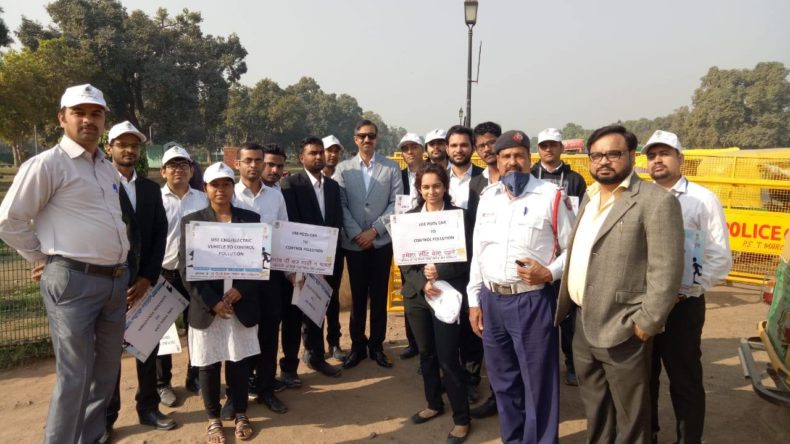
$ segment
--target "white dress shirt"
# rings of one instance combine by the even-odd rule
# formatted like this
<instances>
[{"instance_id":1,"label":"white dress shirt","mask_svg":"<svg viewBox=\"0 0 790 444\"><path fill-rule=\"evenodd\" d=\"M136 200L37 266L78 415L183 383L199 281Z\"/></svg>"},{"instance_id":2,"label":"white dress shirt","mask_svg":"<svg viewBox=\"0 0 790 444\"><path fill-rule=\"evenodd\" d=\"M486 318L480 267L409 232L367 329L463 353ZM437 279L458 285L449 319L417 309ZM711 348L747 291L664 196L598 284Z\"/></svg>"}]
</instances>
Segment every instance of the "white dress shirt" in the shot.
<instances>
[{"instance_id":1,"label":"white dress shirt","mask_svg":"<svg viewBox=\"0 0 790 444\"><path fill-rule=\"evenodd\" d=\"M362 174L364 182L366 189L366 191L370 189L370 183L372 178L373 170L375 166L376 160L376 153L374 153L370 160L370 164L366 165L364 161L358 153L357 159L360 164Z\"/></svg>"},{"instance_id":2,"label":"white dress shirt","mask_svg":"<svg viewBox=\"0 0 790 444\"><path fill-rule=\"evenodd\" d=\"M732 257L729 244L729 234L721 203L713 192L697 184L688 181L685 177L681 177L670 190L678 199L681 205L684 227L688 234L689 230L695 230L704 235L704 258L697 260L701 267L701 274L693 278L697 283L686 289L681 289L680 293L690 297L697 297L727 277L732 265ZM693 238L687 234L685 244L686 251L693 251L694 247ZM689 262L690 257L686 255L685 271L690 272L694 269L694 264Z\"/></svg>"},{"instance_id":3,"label":"white dress shirt","mask_svg":"<svg viewBox=\"0 0 790 444\"><path fill-rule=\"evenodd\" d=\"M323 175L321 175L319 179L316 179L309 171L305 170L306 173L310 180L319 205L320 210L323 218L326 219L325 206L325 199L323 185L324 187Z\"/></svg>"},{"instance_id":4,"label":"white dress shirt","mask_svg":"<svg viewBox=\"0 0 790 444\"><path fill-rule=\"evenodd\" d=\"M203 192L190 187L186 194L181 198L170 190L166 183L161 189L163 204L168 222L168 227L166 239L166 247L162 267L168 270L176 270L178 267L178 256L181 234L180 229L181 219L185 216L199 210L206 208L209 204L206 194Z\"/></svg>"},{"instance_id":5,"label":"white dress shirt","mask_svg":"<svg viewBox=\"0 0 790 444\"><path fill-rule=\"evenodd\" d=\"M253 195L252 191L241 182L235 184L235 191L233 203L236 207L253 211L260 215L262 223L272 224L275 220L288 221L288 216L284 198L280 190L276 188L267 186L261 181L261 187L258 193Z\"/></svg>"},{"instance_id":6,"label":"white dress shirt","mask_svg":"<svg viewBox=\"0 0 790 444\"><path fill-rule=\"evenodd\" d=\"M512 284L521 282L517 272L515 260L525 257L533 259L549 270L554 281L562 277L567 239L572 229L574 218L573 213L562 202L558 211L557 231L561 254L554 258L554 237L551 226L553 207L557 190L557 186L532 177L519 198L511 200L501 184L492 185L482 191L477 213L473 239L473 253L470 270L470 280L467 290L470 307L478 307L480 287L484 280L500 284Z\"/></svg>"},{"instance_id":7,"label":"white dress shirt","mask_svg":"<svg viewBox=\"0 0 790 444\"><path fill-rule=\"evenodd\" d=\"M95 265L108 266L125 262L129 247L126 226L123 221L119 197L120 180L116 169L99 149L94 156L65 135L58 145L28 160L21 165L0 207L0 237L28 261L42 261L51 255L59 255Z\"/></svg>"},{"instance_id":8,"label":"white dress shirt","mask_svg":"<svg viewBox=\"0 0 790 444\"><path fill-rule=\"evenodd\" d=\"M466 171L460 176L456 175L452 166L448 169L449 177L449 193L451 197L453 205L460 208L468 209L469 195L469 186L471 179L472 169L472 164L470 163Z\"/></svg>"},{"instance_id":9,"label":"white dress shirt","mask_svg":"<svg viewBox=\"0 0 790 444\"><path fill-rule=\"evenodd\" d=\"M121 183L124 188L134 210L136 211L136 187L135 182L137 178L136 170L133 170L133 175L131 180L127 180L125 176L119 171L118 174L119 174Z\"/></svg>"}]
</instances>

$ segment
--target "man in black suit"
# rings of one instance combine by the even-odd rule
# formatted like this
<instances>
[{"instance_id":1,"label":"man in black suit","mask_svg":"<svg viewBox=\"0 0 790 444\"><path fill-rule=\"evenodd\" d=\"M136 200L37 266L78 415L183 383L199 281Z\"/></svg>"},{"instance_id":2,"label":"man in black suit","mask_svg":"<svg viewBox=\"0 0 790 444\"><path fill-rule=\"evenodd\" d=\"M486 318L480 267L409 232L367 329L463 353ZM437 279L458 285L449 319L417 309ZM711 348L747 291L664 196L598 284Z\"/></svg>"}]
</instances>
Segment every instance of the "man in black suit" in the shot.
<instances>
[{"instance_id":1,"label":"man in black suit","mask_svg":"<svg viewBox=\"0 0 790 444\"><path fill-rule=\"evenodd\" d=\"M132 252L129 256L131 270L137 272L130 274L130 284L127 293L127 304L131 306L142 297L158 280L166 244L167 222L160 189L156 183L144 177L138 177L135 168L140 155L141 145L146 142L146 137L127 121L114 126L109 133L109 150L113 163L121 176L121 205L124 215L132 231L131 236ZM158 351L158 345L145 362L136 361L138 388L135 398L140 424L151 426L161 430L170 430L176 426L175 421L158 410L159 398L157 387L156 359ZM107 408L107 425L104 439L109 438L120 408L119 374L114 393Z\"/></svg>"},{"instance_id":2,"label":"man in black suit","mask_svg":"<svg viewBox=\"0 0 790 444\"><path fill-rule=\"evenodd\" d=\"M325 165L323 141L316 137L307 137L301 141L300 162L305 169L282 179L281 186L290 221L307 224L342 228L343 220L339 186L336 181L321 174ZM303 315L302 324L302 332L305 351L302 359L311 368L325 375L334 377L340 376L341 368L326 363L322 327L317 326L309 317ZM324 277L333 289L332 297L337 297L342 276L342 264L335 260L334 274ZM338 241L335 249L336 255L340 248L340 233L338 233Z\"/></svg>"},{"instance_id":3,"label":"man in black suit","mask_svg":"<svg viewBox=\"0 0 790 444\"><path fill-rule=\"evenodd\" d=\"M418 193L414 186L416 174L419 170L423 168L425 161L424 157L425 153L424 143L422 137L415 133L406 133L400 141L398 147L401 150L403 159L408 166L401 171L403 186L403 194L411 197L412 208L416 206ZM408 346L398 355L402 359L409 359L419 354L418 346L410 325L408 319L404 318Z\"/></svg>"}]
</instances>

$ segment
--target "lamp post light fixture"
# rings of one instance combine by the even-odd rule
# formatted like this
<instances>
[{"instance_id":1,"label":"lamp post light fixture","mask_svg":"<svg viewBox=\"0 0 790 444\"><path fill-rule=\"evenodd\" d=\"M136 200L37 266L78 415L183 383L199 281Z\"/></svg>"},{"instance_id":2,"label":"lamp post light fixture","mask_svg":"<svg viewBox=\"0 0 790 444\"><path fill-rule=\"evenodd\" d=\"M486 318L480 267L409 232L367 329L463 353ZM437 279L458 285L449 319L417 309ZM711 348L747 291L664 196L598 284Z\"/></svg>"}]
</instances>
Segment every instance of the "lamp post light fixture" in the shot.
<instances>
[{"instance_id":1,"label":"lamp post light fixture","mask_svg":"<svg viewBox=\"0 0 790 444\"><path fill-rule=\"evenodd\" d=\"M458 115L459 117L459 125L463 125L464 123L464 114L463 107L462 107L460 108L459 109Z\"/></svg>"},{"instance_id":2,"label":"lamp post light fixture","mask_svg":"<svg viewBox=\"0 0 790 444\"><path fill-rule=\"evenodd\" d=\"M471 125L471 98L472 76L472 48L473 28L477 22L478 0L465 0L464 4L465 22L468 27L468 71L467 84L466 107L465 126L470 127Z\"/></svg>"}]
</instances>

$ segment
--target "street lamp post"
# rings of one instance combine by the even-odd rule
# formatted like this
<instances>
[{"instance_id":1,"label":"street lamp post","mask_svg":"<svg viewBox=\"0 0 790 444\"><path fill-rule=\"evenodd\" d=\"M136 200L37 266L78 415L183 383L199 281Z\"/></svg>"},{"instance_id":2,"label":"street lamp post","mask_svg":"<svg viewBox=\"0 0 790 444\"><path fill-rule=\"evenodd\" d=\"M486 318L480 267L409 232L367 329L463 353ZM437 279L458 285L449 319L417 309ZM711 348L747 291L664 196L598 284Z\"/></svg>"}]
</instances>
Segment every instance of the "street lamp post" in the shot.
<instances>
[{"instance_id":1,"label":"street lamp post","mask_svg":"<svg viewBox=\"0 0 790 444\"><path fill-rule=\"evenodd\" d=\"M459 117L459 125L463 125L464 123L464 114L463 107L462 107L460 108L459 109L458 115Z\"/></svg>"},{"instance_id":2,"label":"street lamp post","mask_svg":"<svg viewBox=\"0 0 790 444\"><path fill-rule=\"evenodd\" d=\"M468 27L468 73L467 84L466 107L465 126L470 127L471 125L471 98L472 76L472 48L473 28L477 20L478 0L465 0L464 2L465 22Z\"/></svg>"}]
</instances>

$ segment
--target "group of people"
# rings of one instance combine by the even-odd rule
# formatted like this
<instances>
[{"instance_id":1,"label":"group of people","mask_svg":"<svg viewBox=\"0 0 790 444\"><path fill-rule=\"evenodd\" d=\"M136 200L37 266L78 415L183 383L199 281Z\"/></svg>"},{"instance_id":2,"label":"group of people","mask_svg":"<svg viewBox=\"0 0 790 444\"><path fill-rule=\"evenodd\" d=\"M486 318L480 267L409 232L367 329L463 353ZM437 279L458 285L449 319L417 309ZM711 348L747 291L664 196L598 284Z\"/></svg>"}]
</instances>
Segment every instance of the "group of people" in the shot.
<instances>
[{"instance_id":1,"label":"group of people","mask_svg":"<svg viewBox=\"0 0 790 444\"><path fill-rule=\"evenodd\" d=\"M454 418L447 443L463 443L471 432L471 419L498 414L503 443L546 443L559 441L560 349L565 354L565 383L577 386L587 417L588 442L656 442L659 428L656 406L662 365L669 379L678 443L700 443L706 414L700 346L705 313L704 292L726 276L732 264L723 212L716 195L682 177L683 149L677 135L658 130L642 148L653 183L641 179L635 171L637 137L618 124L599 128L587 139L591 187L562 160L562 134L552 127L538 134L539 163L530 165L530 138L523 131L505 131L494 122L432 130L424 137L408 132L399 143L406 169L377 152L378 127L367 119L355 125L356 154L341 162L345 149L336 136L308 137L299 143L300 171L283 178L286 154L278 145L247 142L238 151L235 169L218 161L203 172L202 190L189 186L196 167L187 150L177 145L166 150L162 160L163 187L134 171L146 136L127 121L110 128L106 155L99 146L108 109L102 92L89 84L67 88L57 118L65 133L58 145L23 163L0 207L0 237L31 263L47 312L55 354L57 379L44 432L46 443L109 442L120 407L119 382L125 311L146 294L161 276L190 301L182 317L187 328L189 361L184 388L201 395L208 418L206 442L225 443L222 420L233 420L236 439L249 440L254 432L246 412L249 394L277 414L289 411L275 393L299 386L299 348L304 345L303 363L320 374L335 378L369 358L384 369L394 365L385 352L387 290L393 250L389 227L399 194L411 198L411 212L463 210L468 261L401 266L408 343L400 358L419 355L426 405L409 419L419 425L443 414L445 392ZM186 281L186 224L195 221L272 224L276 219L339 228L334 274L325 277L332 290L324 331L290 302L294 286L301 286L300 275L272 270L269 280ZM165 431L177 426L158 406L179 403L172 385L172 359L154 350L145 362L136 362L138 387L135 401L140 423ZM463 296L458 323L438 320L430 303L443 293L436 281L444 281ZM338 291L345 263L351 287L350 350L341 349ZM492 395L473 409L485 366ZM225 362L225 404L221 404L221 363ZM470 162L475 151L487 166L481 169Z\"/></svg>"}]
</instances>

